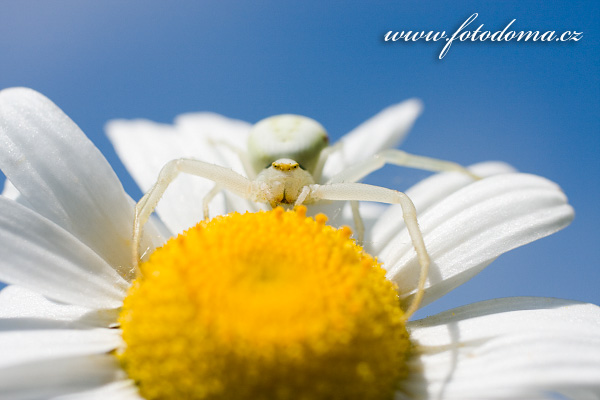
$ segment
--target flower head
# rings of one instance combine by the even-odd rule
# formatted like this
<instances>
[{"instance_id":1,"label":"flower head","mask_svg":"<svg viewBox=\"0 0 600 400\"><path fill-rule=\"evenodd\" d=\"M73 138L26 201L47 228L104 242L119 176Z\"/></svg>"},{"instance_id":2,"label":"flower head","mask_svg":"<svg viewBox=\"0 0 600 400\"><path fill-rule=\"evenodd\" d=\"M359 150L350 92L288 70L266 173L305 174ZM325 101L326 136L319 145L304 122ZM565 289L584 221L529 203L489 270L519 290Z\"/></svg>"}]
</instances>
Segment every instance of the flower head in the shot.
<instances>
[{"instance_id":1,"label":"flower head","mask_svg":"<svg viewBox=\"0 0 600 400\"><path fill-rule=\"evenodd\" d=\"M320 214L316 220L305 216L306 208L300 207L294 211L284 211L281 207L267 212L232 214L199 224L155 251L147 262L142 264L143 276L134 283L126 299L120 320L126 345L120 357L130 377L139 382L141 394L148 399L185 398L285 399L292 398L323 399L372 399L391 398L400 379L407 371L405 366L410 346L395 287L385 276L385 271L349 237L350 229L335 229L326 225L326 217Z\"/></svg>"},{"instance_id":2,"label":"flower head","mask_svg":"<svg viewBox=\"0 0 600 400\"><path fill-rule=\"evenodd\" d=\"M306 219L301 209L294 212L275 211L226 216L198 225L154 252L143 267L143 277L134 282L129 260L133 205L106 161L72 121L44 96L25 88L0 91L0 167L15 187L0 197L0 279L12 285L0 292L0 393L12 399L53 398L177 398L185 387L198 398L219 398L220 394L246 392L254 398L296 398L298 388L310 385L304 398L349 398L359 392L362 398L536 398L552 392L573 396L598 394L600 313L596 306L561 300L524 298L495 300L471 305L419 321L405 323L401 313L414 294L419 268L396 207L390 207L368 227L365 252L349 239L349 230L329 228L322 217ZM557 185L540 177L516 173L503 164L489 163L472 167L473 173L489 177L474 183L458 173L437 174L408 191L417 206L424 236L434 267L424 292L429 303L472 277L503 252L557 231L569 223L574 213ZM174 234L194 225L195 207L184 207L205 193L201 183L174 187L158 213ZM360 130L345 139L350 153L373 143L372 152L394 143L393 134L413 121L385 114L368 123L370 132L378 132L376 140L361 142ZM157 131L178 131L168 126L153 127L149 122L136 122L147 127L149 138L134 141L131 159L176 158L168 146L155 151L135 152L145 146L164 146ZM145 228L144 246L152 250L165 241L152 221ZM206 137L207 128L200 122L197 148L215 158L219 153ZM218 213L256 206L223 196ZM240 128L240 137L247 125L204 114L199 120Z\"/></svg>"}]
</instances>

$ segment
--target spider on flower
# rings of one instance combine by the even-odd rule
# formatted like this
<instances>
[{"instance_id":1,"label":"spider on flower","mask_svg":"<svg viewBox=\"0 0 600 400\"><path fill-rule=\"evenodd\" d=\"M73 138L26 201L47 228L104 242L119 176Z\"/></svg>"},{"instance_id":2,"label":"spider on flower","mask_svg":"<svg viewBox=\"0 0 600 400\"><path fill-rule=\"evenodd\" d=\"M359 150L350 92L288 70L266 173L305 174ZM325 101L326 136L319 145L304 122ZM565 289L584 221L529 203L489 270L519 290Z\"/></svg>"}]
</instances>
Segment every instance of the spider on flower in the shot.
<instances>
[{"instance_id":1,"label":"spider on flower","mask_svg":"<svg viewBox=\"0 0 600 400\"><path fill-rule=\"evenodd\" d=\"M208 204L223 189L254 202L267 203L272 207L309 204L322 201L350 201L358 243L363 242L364 228L358 209L358 201L369 201L401 205L404 220L421 267L417 294L407 313L411 314L419 305L428 273L430 261L417 220L415 205L406 194L389 188L359 183L362 178L388 164L432 171L459 171L476 179L480 179L461 165L452 162L415 155L393 149L384 150L336 174L323 184L318 184L327 158L342 144L329 145L328 135L322 125L313 119L298 115L285 114L266 118L255 124L249 132L247 153L226 143L218 143L230 147L240 158L247 176L242 175L228 168L194 159L181 158L170 161L162 169L155 184L136 204L133 231L133 263L139 277L141 272L138 266L141 231L171 182L181 173L190 174L213 181L215 185L202 201L204 219L208 217Z\"/></svg>"}]
</instances>

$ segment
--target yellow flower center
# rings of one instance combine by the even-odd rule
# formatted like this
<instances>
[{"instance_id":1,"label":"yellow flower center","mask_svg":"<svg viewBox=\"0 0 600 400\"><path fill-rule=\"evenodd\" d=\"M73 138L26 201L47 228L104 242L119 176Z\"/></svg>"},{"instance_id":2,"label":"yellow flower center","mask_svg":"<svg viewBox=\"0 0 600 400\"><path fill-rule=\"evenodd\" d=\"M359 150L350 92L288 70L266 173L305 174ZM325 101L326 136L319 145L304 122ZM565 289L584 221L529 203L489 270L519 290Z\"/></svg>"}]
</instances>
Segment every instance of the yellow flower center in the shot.
<instances>
[{"instance_id":1,"label":"yellow flower center","mask_svg":"<svg viewBox=\"0 0 600 400\"><path fill-rule=\"evenodd\" d=\"M234 400L283 399L391 399L398 382L406 373L405 362L410 345L396 291L378 263L351 240L349 228L335 229L325 224L327 218L321 214L314 219L305 216L306 209L302 207L291 212L279 208L268 212L233 214L200 223L153 253L147 262L141 265L143 277L134 282L125 301L120 321L126 346L119 354L123 367L139 387L141 395L147 399L230 399Z\"/></svg>"}]
</instances>

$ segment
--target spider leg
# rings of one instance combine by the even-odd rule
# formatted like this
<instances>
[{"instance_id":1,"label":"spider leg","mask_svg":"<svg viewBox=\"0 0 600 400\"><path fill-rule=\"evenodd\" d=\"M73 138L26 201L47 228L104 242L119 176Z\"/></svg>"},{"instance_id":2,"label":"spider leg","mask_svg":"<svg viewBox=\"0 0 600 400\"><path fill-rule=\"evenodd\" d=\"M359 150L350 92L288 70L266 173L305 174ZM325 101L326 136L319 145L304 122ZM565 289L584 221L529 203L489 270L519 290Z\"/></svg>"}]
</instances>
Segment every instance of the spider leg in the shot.
<instances>
[{"instance_id":1,"label":"spider leg","mask_svg":"<svg viewBox=\"0 0 600 400\"><path fill-rule=\"evenodd\" d=\"M333 176L326 184L348 182L357 182L366 176L388 164L430 171L454 171L463 173L478 181L480 177L472 173L467 169L459 164L449 161L410 154L400 150L393 149L389 149L380 152L365 160L356 164Z\"/></svg>"},{"instance_id":2,"label":"spider leg","mask_svg":"<svg viewBox=\"0 0 600 400\"><path fill-rule=\"evenodd\" d=\"M357 242L362 245L364 238L364 224L360 214L359 207L359 202L354 200L349 202L351 207L353 219L357 236Z\"/></svg>"},{"instance_id":3,"label":"spider leg","mask_svg":"<svg viewBox=\"0 0 600 400\"><path fill-rule=\"evenodd\" d=\"M406 311L403 318L406 320L418 309L424 293L424 289L428 274L430 261L428 253L425 246L422 233L418 225L416 210L414 204L406 194L386 188L359 183L334 183L336 184L318 185L310 185L302 192L303 196L303 201L309 202L323 200L360 201L372 201L391 204L399 204L403 212L403 218L407 228L421 268L417 288L417 292L411 304Z\"/></svg>"},{"instance_id":4,"label":"spider leg","mask_svg":"<svg viewBox=\"0 0 600 400\"><path fill-rule=\"evenodd\" d=\"M343 141L339 141L331 146L326 147L320 151L319 157L315 166L314 171L312 171L312 175L315 182L319 182L326 162L330 155L339 150L343 148Z\"/></svg>"},{"instance_id":5,"label":"spider leg","mask_svg":"<svg viewBox=\"0 0 600 400\"><path fill-rule=\"evenodd\" d=\"M213 197L221 189L226 189L244 198L253 199L260 194L259 189L254 182L228 168L191 159L177 159L171 161L164 166L160 172L156 183L142 198L136 205L134 217L132 247L132 256L133 266L135 267L137 276L141 275L138 265L139 259L139 248L141 232L144 225L156 207L162 196L170 184L180 173L184 173L199 176L213 181L217 184L207 195Z\"/></svg>"},{"instance_id":6,"label":"spider leg","mask_svg":"<svg viewBox=\"0 0 600 400\"><path fill-rule=\"evenodd\" d=\"M221 185L216 184L215 185L208 194L205 195L203 199L203 219L208 220L209 218L209 204L213 199L222 189Z\"/></svg>"},{"instance_id":7,"label":"spider leg","mask_svg":"<svg viewBox=\"0 0 600 400\"><path fill-rule=\"evenodd\" d=\"M312 174L313 178L316 182L319 182L325 165L330 155L339 150L343 150L343 141L338 141L333 145L325 148L320 152L319 157ZM350 204L357 237L357 242L362 244L364 237L364 224L359 211L359 203L356 201L351 201ZM307 187L305 187L306 190L302 191L296 204L302 204L309 192Z\"/></svg>"},{"instance_id":8,"label":"spider leg","mask_svg":"<svg viewBox=\"0 0 600 400\"><path fill-rule=\"evenodd\" d=\"M431 171L453 171L460 172L478 181L479 177L457 163L421 156L410 154L400 150L393 149L389 149L380 152L365 160L356 164L333 176L326 184L330 184L348 182L357 182L366 176L388 164L413 168ZM357 206L351 204L355 226L358 235L360 236L361 229L365 229Z\"/></svg>"}]
</instances>

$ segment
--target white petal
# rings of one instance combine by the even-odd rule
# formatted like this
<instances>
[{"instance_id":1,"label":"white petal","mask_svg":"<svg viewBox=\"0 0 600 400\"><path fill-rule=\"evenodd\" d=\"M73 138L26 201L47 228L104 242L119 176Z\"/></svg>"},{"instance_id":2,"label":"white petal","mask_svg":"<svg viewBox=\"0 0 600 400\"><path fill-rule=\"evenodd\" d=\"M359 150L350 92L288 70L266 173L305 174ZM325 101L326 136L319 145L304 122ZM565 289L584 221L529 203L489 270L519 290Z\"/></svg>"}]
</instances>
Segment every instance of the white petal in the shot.
<instances>
[{"instance_id":1,"label":"white petal","mask_svg":"<svg viewBox=\"0 0 600 400\"><path fill-rule=\"evenodd\" d=\"M418 218L432 206L443 200L451 194L472 183L472 179L464 174L453 172L447 172L433 175L421 181L405 192L411 198L417 210ZM398 205L394 205L387 208L386 212L381 215L371 231L367 231L367 242L365 249L371 254L379 254L395 235L406 227L402 218L402 208ZM512 166L501 162L485 162L472 165L468 169L475 174L483 178L501 174L517 172Z\"/></svg>"},{"instance_id":2,"label":"white petal","mask_svg":"<svg viewBox=\"0 0 600 400\"><path fill-rule=\"evenodd\" d=\"M432 263L429 274L429 280L422 305L428 304L471 278L502 253L553 233L567 226L573 218L573 211L564 194L556 184L543 178L527 174L503 174L490 177L471 184L454 193L419 216L419 222ZM403 230L393 238L388 246L378 255L388 271L388 278L398 284L401 295L408 302L407 294L414 293L420 268L407 232Z\"/></svg>"},{"instance_id":3,"label":"white petal","mask_svg":"<svg viewBox=\"0 0 600 400\"><path fill-rule=\"evenodd\" d=\"M117 153L132 176L143 191L149 190L156 181L161 168L169 161L180 158L191 158L232 168L239 173L244 174L240 159L224 145L215 145L213 141L222 141L245 149L247 132L250 124L209 113L186 114L178 118L175 126L160 124L145 120L120 120L110 121L106 126L107 133L114 146ZM158 205L157 212L170 230L176 234L194 225L202 219L202 199L215 186L213 182L199 177L182 174L171 185ZM231 194L220 194L210 204L210 215L214 216L231 211L244 211L248 209L257 209L254 205Z\"/></svg>"},{"instance_id":4,"label":"white petal","mask_svg":"<svg viewBox=\"0 0 600 400\"><path fill-rule=\"evenodd\" d=\"M229 118L213 113L188 113L177 116L174 122L179 134L184 137L188 138L188 141L196 139L200 136L205 138L200 144L204 143L208 138L208 143L215 148L206 154L207 157L220 165L227 166L240 173L246 175L243 166L237 154L231 151L222 151L224 150L230 150L226 147L220 146L220 143L242 150L246 150L249 131L252 125L244 121Z\"/></svg>"},{"instance_id":5,"label":"white petal","mask_svg":"<svg viewBox=\"0 0 600 400\"><path fill-rule=\"evenodd\" d=\"M246 153L249 131L252 125L247 122L211 113L189 113L176 116L175 123L178 131L186 138L196 137L202 131L212 148L207 150L206 161L228 167L242 175L248 176L243 164L237 151ZM261 206L224 191L226 203L226 212L234 212L257 211ZM211 211L212 216L217 214Z\"/></svg>"},{"instance_id":6,"label":"white petal","mask_svg":"<svg viewBox=\"0 0 600 400\"><path fill-rule=\"evenodd\" d=\"M144 227L144 234L142 239L141 246L148 249L152 249L164 243L164 239L173 236L164 225L157 217L153 215ZM11 180L6 179L2 196L9 198L26 207L32 209L33 208L10 181ZM129 278L129 274L127 272L127 266L117 266L116 269L125 277Z\"/></svg>"},{"instance_id":7,"label":"white petal","mask_svg":"<svg viewBox=\"0 0 600 400\"><path fill-rule=\"evenodd\" d=\"M118 309L100 310L54 302L39 294L22 287L12 285L0 290L0 330L18 330L48 328L76 328L107 327L114 323L118 316Z\"/></svg>"},{"instance_id":8,"label":"white petal","mask_svg":"<svg viewBox=\"0 0 600 400\"><path fill-rule=\"evenodd\" d=\"M62 358L23 364L0 369L0 392L5 399L16 400L43 400L63 395L92 390L113 382L125 379L124 373L114 355L108 354L91 355Z\"/></svg>"},{"instance_id":9,"label":"white petal","mask_svg":"<svg viewBox=\"0 0 600 400\"><path fill-rule=\"evenodd\" d=\"M532 298L511 298L493 300L466 306L408 324L411 339L416 346L416 355L409 364L410 375L402 384L402 392L412 398L421 399L544 398L551 393L569 393L577 390L583 393L600 395L600 308L594 305L556 299Z\"/></svg>"},{"instance_id":10,"label":"white petal","mask_svg":"<svg viewBox=\"0 0 600 400\"><path fill-rule=\"evenodd\" d=\"M95 389L83 392L56 397L54 397L50 400L104 400L108 399L113 400L143 400L139 394L136 385L130 380L123 380L121 381L113 382Z\"/></svg>"},{"instance_id":11,"label":"white petal","mask_svg":"<svg viewBox=\"0 0 600 400\"><path fill-rule=\"evenodd\" d=\"M122 344L122 340L120 336L120 331L112 329L95 328L97 329L79 330L72 329L68 330L59 329L49 330L45 329L33 330L5 330L0 332L0 351L2 355L0 359L0 371L13 366L28 364L49 360L88 355L108 353Z\"/></svg>"},{"instance_id":12,"label":"white petal","mask_svg":"<svg viewBox=\"0 0 600 400\"><path fill-rule=\"evenodd\" d=\"M130 264L130 250L127 244L131 236L133 210L131 200L125 193L115 173L99 151L85 136L78 126L47 98L31 89L15 88L0 91L0 167L32 208L70 232L115 267Z\"/></svg>"},{"instance_id":13,"label":"white petal","mask_svg":"<svg viewBox=\"0 0 600 400\"><path fill-rule=\"evenodd\" d=\"M24 205L29 208L31 208L31 206L24 198L20 193L16 187L11 183L9 179L6 179L4 183L4 188L1 195L17 202Z\"/></svg>"},{"instance_id":14,"label":"white petal","mask_svg":"<svg viewBox=\"0 0 600 400\"><path fill-rule=\"evenodd\" d=\"M4 183L4 187L2 192L2 196L6 197L13 200L17 200L16 199L21 196L19 192L14 186L7 178Z\"/></svg>"},{"instance_id":15,"label":"white petal","mask_svg":"<svg viewBox=\"0 0 600 400\"><path fill-rule=\"evenodd\" d=\"M324 169L322 182L324 182L337 173L342 171L345 167L367 158L384 149L396 147L404 138L422 111L423 107L422 102L417 99L410 99L400 103L386 108L342 137L342 148L331 155L328 159Z\"/></svg>"},{"instance_id":16,"label":"white petal","mask_svg":"<svg viewBox=\"0 0 600 400\"><path fill-rule=\"evenodd\" d=\"M31 210L7 198L0 197L0 240L3 244L0 248L0 280L8 283L21 285L55 300L92 308L119 308L129 284L101 257L62 228Z\"/></svg>"}]
</instances>

